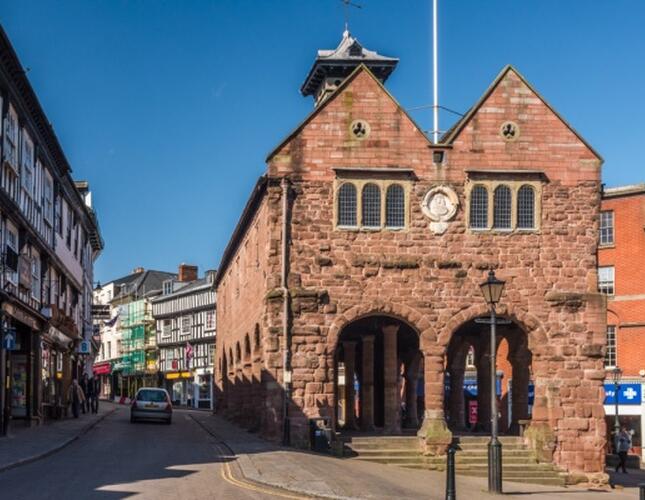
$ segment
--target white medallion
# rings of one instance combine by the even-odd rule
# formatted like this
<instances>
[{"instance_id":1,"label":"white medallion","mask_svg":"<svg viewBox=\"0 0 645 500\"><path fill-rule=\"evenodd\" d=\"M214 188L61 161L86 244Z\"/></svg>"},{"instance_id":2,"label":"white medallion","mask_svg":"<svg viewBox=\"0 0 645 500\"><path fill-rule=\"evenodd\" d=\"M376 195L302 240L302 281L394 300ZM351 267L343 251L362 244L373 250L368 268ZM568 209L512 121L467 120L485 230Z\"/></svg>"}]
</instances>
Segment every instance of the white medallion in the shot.
<instances>
[{"instance_id":1,"label":"white medallion","mask_svg":"<svg viewBox=\"0 0 645 500\"><path fill-rule=\"evenodd\" d=\"M456 214L459 204L458 198L456 194L450 187L444 186L436 186L428 191L424 198L421 206L424 214L431 220L430 227L434 234L442 234L448 229L448 223Z\"/></svg>"}]
</instances>

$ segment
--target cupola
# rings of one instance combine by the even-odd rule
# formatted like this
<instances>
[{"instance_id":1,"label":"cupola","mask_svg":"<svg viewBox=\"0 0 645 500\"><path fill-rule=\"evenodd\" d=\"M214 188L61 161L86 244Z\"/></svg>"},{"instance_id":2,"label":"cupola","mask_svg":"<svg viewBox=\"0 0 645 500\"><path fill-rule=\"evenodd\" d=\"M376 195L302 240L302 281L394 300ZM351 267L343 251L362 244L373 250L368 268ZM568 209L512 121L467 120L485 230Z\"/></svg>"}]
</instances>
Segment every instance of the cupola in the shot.
<instances>
[{"instance_id":1,"label":"cupola","mask_svg":"<svg viewBox=\"0 0 645 500\"><path fill-rule=\"evenodd\" d=\"M305 96L313 95L315 107L325 100L358 65L364 64L381 82L385 82L398 63L398 58L392 58L384 56L363 47L358 40L351 35L348 30L345 30L341 41L336 49L328 50L319 50L315 61L299 91Z\"/></svg>"}]
</instances>

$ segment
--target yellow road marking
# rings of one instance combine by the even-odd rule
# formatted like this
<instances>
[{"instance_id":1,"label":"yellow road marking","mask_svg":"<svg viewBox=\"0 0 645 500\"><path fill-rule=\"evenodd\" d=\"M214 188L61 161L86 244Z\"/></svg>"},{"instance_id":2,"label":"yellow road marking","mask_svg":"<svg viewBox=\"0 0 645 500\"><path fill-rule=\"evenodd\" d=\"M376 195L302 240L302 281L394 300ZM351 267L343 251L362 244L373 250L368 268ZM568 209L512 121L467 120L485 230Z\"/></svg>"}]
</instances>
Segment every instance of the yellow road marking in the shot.
<instances>
[{"instance_id":1,"label":"yellow road marking","mask_svg":"<svg viewBox=\"0 0 645 500\"><path fill-rule=\"evenodd\" d=\"M276 491L272 489L265 488L252 483L236 479L233 474L229 462L222 462L221 474L222 478L229 483L237 487L261 493L266 493L277 497L300 500L310 497L292 495ZM224 457L223 451L219 445L215 444L220 456Z\"/></svg>"}]
</instances>

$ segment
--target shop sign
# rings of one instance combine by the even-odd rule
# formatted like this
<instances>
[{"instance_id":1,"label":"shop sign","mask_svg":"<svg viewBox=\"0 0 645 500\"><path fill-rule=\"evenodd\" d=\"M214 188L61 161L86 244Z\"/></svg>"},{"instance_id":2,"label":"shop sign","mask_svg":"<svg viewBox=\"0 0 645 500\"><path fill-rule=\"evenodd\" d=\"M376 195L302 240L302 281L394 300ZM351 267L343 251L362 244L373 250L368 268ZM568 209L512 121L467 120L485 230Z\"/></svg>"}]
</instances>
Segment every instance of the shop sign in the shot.
<instances>
[{"instance_id":1,"label":"shop sign","mask_svg":"<svg viewBox=\"0 0 645 500\"><path fill-rule=\"evenodd\" d=\"M110 304L92 304L91 309L91 313L94 320L110 320Z\"/></svg>"},{"instance_id":2,"label":"shop sign","mask_svg":"<svg viewBox=\"0 0 645 500\"><path fill-rule=\"evenodd\" d=\"M468 403L468 412L469 424L473 425L477 424L478 410L478 402L475 400L470 400Z\"/></svg>"},{"instance_id":3,"label":"shop sign","mask_svg":"<svg viewBox=\"0 0 645 500\"><path fill-rule=\"evenodd\" d=\"M20 255L18 262L19 282L22 287L28 290L31 290L32 282L32 270L31 268L32 264L31 260L28 256L24 255Z\"/></svg>"},{"instance_id":4,"label":"shop sign","mask_svg":"<svg viewBox=\"0 0 645 500\"><path fill-rule=\"evenodd\" d=\"M91 345L89 340L82 340L79 344L77 350L78 353L81 354L86 355L90 354L91 350Z\"/></svg>"},{"instance_id":5,"label":"shop sign","mask_svg":"<svg viewBox=\"0 0 645 500\"><path fill-rule=\"evenodd\" d=\"M107 363L97 364L96 363L93 367L93 372L95 375L99 375L110 374L111 372L111 365L108 361Z\"/></svg>"},{"instance_id":6,"label":"shop sign","mask_svg":"<svg viewBox=\"0 0 645 500\"><path fill-rule=\"evenodd\" d=\"M618 404L623 405L641 405L641 396L642 392L640 383L620 383L618 386ZM604 404L609 405L616 404L615 393L615 387L613 383L604 384L605 397Z\"/></svg>"},{"instance_id":7,"label":"shop sign","mask_svg":"<svg viewBox=\"0 0 645 500\"><path fill-rule=\"evenodd\" d=\"M464 379L463 388L466 395L473 397L477 397L478 393L478 385L476 379ZM498 377L496 381L496 392L498 396L501 396L501 390L502 388L501 379Z\"/></svg>"},{"instance_id":8,"label":"shop sign","mask_svg":"<svg viewBox=\"0 0 645 500\"><path fill-rule=\"evenodd\" d=\"M33 330L41 331L41 326L40 321L12 304L6 302L2 304L2 309L9 315L28 326Z\"/></svg>"},{"instance_id":9,"label":"shop sign","mask_svg":"<svg viewBox=\"0 0 645 500\"><path fill-rule=\"evenodd\" d=\"M170 379L168 380L183 378L185 379L192 378L192 373L187 371L183 371L185 372L177 372L167 373L166 375L166 379Z\"/></svg>"}]
</instances>

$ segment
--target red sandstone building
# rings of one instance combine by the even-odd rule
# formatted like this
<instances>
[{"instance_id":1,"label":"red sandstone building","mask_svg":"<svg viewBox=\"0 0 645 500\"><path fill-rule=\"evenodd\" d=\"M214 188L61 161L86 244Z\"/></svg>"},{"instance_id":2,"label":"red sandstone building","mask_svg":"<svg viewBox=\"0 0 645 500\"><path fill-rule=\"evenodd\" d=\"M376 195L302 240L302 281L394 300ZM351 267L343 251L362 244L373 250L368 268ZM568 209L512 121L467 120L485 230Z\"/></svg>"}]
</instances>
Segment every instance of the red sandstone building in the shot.
<instances>
[{"instance_id":1,"label":"red sandstone building","mask_svg":"<svg viewBox=\"0 0 645 500\"><path fill-rule=\"evenodd\" d=\"M526 426L524 435L540 460L551 460L570 473L601 483L606 478L603 471L606 431L603 407L603 392L606 313L604 297L597 292L597 244L599 232L601 158L513 67L505 67L467 114L434 145L383 86L398 61L367 50L346 32L337 50L320 51L300 91L315 98L315 109L267 156L267 172L258 181L226 249L216 277L218 341L216 368L218 411L278 441L289 432L292 444L305 446L309 438L308 418L327 417L335 430L344 433L417 433L427 453L443 454L452 436L490 428L488 327L474 321L489 313L478 286L491 267L507 284L498 313L511 323L498 328L501 345L498 364L508 374L498 381L506 398L503 431L515 435ZM474 381L478 389L468 397L463 389ZM476 414L470 414L473 399L477 404Z\"/></svg>"},{"instance_id":2,"label":"red sandstone building","mask_svg":"<svg viewBox=\"0 0 645 500\"><path fill-rule=\"evenodd\" d=\"M604 365L609 371L618 366L622 371L619 392L619 410L620 422L634 431L633 444L638 451L642 451L642 437L645 423L642 384L645 379L645 184L604 189L601 207L599 248L598 253L599 277L599 290L607 295L607 351ZM608 395L605 408L609 430L613 429L615 410L612 379L610 372L605 382Z\"/></svg>"}]
</instances>

